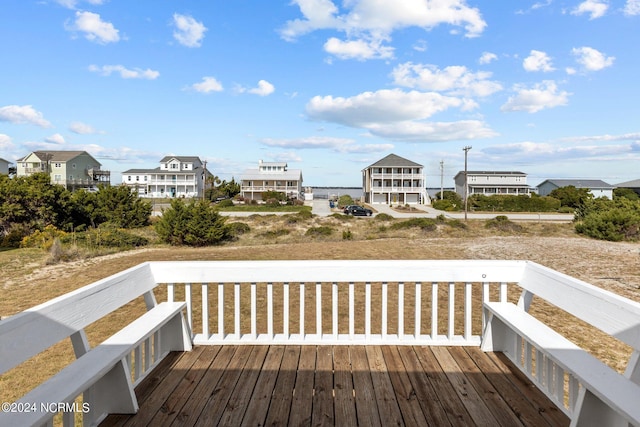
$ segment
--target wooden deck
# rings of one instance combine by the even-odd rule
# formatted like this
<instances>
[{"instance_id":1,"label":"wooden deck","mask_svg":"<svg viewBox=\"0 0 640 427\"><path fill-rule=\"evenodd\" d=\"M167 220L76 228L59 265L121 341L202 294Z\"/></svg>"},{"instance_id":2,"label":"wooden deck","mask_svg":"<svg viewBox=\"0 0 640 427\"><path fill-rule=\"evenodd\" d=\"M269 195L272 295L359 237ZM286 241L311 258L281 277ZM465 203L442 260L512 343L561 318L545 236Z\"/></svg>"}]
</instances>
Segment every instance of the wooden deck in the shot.
<instances>
[{"instance_id":1,"label":"wooden deck","mask_svg":"<svg viewBox=\"0 0 640 427\"><path fill-rule=\"evenodd\" d=\"M286 425L389 426L393 425L518 426L569 425L569 419L557 408L500 354L486 353L475 347L346 346L230 346L200 346L187 353L172 353L136 389L141 410L135 416L111 415L101 425L170 425L237 426Z\"/></svg>"}]
</instances>

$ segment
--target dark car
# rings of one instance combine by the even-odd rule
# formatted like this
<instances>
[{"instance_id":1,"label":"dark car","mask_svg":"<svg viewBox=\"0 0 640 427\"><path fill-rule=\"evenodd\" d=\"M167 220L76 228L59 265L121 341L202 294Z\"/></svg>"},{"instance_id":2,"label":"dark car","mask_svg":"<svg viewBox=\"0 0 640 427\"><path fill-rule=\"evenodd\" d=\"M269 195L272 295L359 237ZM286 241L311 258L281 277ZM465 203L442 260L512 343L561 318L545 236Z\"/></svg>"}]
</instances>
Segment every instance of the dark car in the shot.
<instances>
[{"instance_id":1,"label":"dark car","mask_svg":"<svg viewBox=\"0 0 640 427\"><path fill-rule=\"evenodd\" d=\"M343 209L343 213L348 215L349 214L350 214L351 207L352 208L356 205L346 205Z\"/></svg>"},{"instance_id":2,"label":"dark car","mask_svg":"<svg viewBox=\"0 0 640 427\"><path fill-rule=\"evenodd\" d=\"M359 206L350 206L348 212L348 214L350 214L354 216L371 216L373 212L369 209Z\"/></svg>"}]
</instances>

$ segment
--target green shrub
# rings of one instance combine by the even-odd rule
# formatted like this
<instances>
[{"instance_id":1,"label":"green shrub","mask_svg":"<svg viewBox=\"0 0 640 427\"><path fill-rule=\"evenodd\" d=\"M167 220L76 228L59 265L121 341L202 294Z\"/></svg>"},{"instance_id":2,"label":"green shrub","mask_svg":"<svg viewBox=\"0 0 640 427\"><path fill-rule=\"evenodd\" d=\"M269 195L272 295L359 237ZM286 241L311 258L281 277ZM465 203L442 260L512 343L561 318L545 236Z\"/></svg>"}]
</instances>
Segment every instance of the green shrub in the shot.
<instances>
[{"instance_id":1,"label":"green shrub","mask_svg":"<svg viewBox=\"0 0 640 427\"><path fill-rule=\"evenodd\" d=\"M350 195L343 195L339 197L338 202L338 207L342 208L348 205L354 205L355 203L353 199Z\"/></svg>"},{"instance_id":2,"label":"green shrub","mask_svg":"<svg viewBox=\"0 0 640 427\"><path fill-rule=\"evenodd\" d=\"M342 233L342 239L345 240L352 240L353 238L352 232L349 230L344 230Z\"/></svg>"},{"instance_id":3,"label":"green shrub","mask_svg":"<svg viewBox=\"0 0 640 427\"><path fill-rule=\"evenodd\" d=\"M533 194L531 196L523 195L493 195L489 196L480 194L470 196L469 200L469 204L472 210L479 211L486 211L493 212L497 211L508 212L556 212L560 207L560 201L556 198L544 196L540 196Z\"/></svg>"},{"instance_id":4,"label":"green shrub","mask_svg":"<svg viewBox=\"0 0 640 427\"><path fill-rule=\"evenodd\" d=\"M379 213L373 218L377 221L393 221L394 219L395 218L390 215L385 213Z\"/></svg>"},{"instance_id":5,"label":"green shrub","mask_svg":"<svg viewBox=\"0 0 640 427\"><path fill-rule=\"evenodd\" d=\"M267 238L275 238L283 236L290 234L290 230L282 228L281 228L273 230L269 230L260 234L259 236Z\"/></svg>"},{"instance_id":6,"label":"green shrub","mask_svg":"<svg viewBox=\"0 0 640 427\"><path fill-rule=\"evenodd\" d=\"M593 238L611 241L636 241L640 240L640 208L634 210L629 208L621 207L615 207L610 209L591 213L585 216L581 222L576 223L575 228L578 233L586 235Z\"/></svg>"},{"instance_id":7,"label":"green shrub","mask_svg":"<svg viewBox=\"0 0 640 427\"><path fill-rule=\"evenodd\" d=\"M432 202L432 206L434 209L446 211L450 212L453 211L460 211L462 207L462 204L459 205L455 203L450 200L445 199L443 200L436 200Z\"/></svg>"},{"instance_id":8,"label":"green shrub","mask_svg":"<svg viewBox=\"0 0 640 427\"><path fill-rule=\"evenodd\" d=\"M217 203L216 206L219 208L233 207L234 205L234 204L233 200L229 199L224 199Z\"/></svg>"},{"instance_id":9,"label":"green shrub","mask_svg":"<svg viewBox=\"0 0 640 427\"><path fill-rule=\"evenodd\" d=\"M235 237L237 237L243 234L248 233L251 229L249 225L245 223L241 222L234 222L228 224L230 234Z\"/></svg>"},{"instance_id":10,"label":"green shrub","mask_svg":"<svg viewBox=\"0 0 640 427\"><path fill-rule=\"evenodd\" d=\"M519 232L523 230L522 226L513 222L506 216L502 215L499 215L494 218L486 221L485 226L486 228L500 231L509 232Z\"/></svg>"},{"instance_id":11,"label":"green shrub","mask_svg":"<svg viewBox=\"0 0 640 427\"><path fill-rule=\"evenodd\" d=\"M433 219L427 218L414 218L395 223L390 226L391 229L396 230L411 228L419 228L425 231L434 231L437 227L436 223Z\"/></svg>"},{"instance_id":12,"label":"green shrub","mask_svg":"<svg viewBox=\"0 0 640 427\"><path fill-rule=\"evenodd\" d=\"M306 236L315 237L325 237L330 236L333 232L334 231L331 227L327 226L321 226L317 227L312 227L307 230L305 234Z\"/></svg>"},{"instance_id":13,"label":"green shrub","mask_svg":"<svg viewBox=\"0 0 640 427\"><path fill-rule=\"evenodd\" d=\"M161 240L172 245L202 246L219 244L232 238L229 228L226 224L226 218L221 216L217 211L206 202L196 201L186 204L180 199L173 199L171 203L171 207L163 211L161 219L155 224L155 228Z\"/></svg>"}]
</instances>

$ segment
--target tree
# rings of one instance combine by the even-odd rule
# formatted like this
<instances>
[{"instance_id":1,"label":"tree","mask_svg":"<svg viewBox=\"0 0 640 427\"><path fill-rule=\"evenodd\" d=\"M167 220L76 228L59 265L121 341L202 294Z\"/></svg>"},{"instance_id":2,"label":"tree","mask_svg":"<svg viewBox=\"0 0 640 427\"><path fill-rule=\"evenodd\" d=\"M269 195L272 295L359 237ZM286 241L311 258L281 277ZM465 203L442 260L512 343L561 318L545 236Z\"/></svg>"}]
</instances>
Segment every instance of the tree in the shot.
<instances>
[{"instance_id":1,"label":"tree","mask_svg":"<svg viewBox=\"0 0 640 427\"><path fill-rule=\"evenodd\" d=\"M164 210L161 218L156 224L156 230L161 240L172 245L202 246L219 244L232 238L231 228L226 224L226 218L220 215L209 203L198 200L186 204L180 199L173 199L170 208Z\"/></svg>"},{"instance_id":2,"label":"tree","mask_svg":"<svg viewBox=\"0 0 640 427\"><path fill-rule=\"evenodd\" d=\"M635 201L640 200L640 195L633 190L628 188L616 188L613 190L614 198L614 199L621 198L625 198L629 200Z\"/></svg>"},{"instance_id":3,"label":"tree","mask_svg":"<svg viewBox=\"0 0 640 427\"><path fill-rule=\"evenodd\" d=\"M106 222L110 223L117 227L126 228L132 228L145 226L149 224L149 219L152 209L150 203L143 200L133 193L129 187L123 185L110 187L102 186L96 194L96 207L94 211L94 224L97 225Z\"/></svg>"},{"instance_id":4,"label":"tree","mask_svg":"<svg viewBox=\"0 0 640 427\"><path fill-rule=\"evenodd\" d=\"M589 200L593 199L593 194L586 188L577 188L572 185L568 186L562 187L553 190L549 195L549 196L560 200L562 207L578 208L583 205Z\"/></svg>"}]
</instances>

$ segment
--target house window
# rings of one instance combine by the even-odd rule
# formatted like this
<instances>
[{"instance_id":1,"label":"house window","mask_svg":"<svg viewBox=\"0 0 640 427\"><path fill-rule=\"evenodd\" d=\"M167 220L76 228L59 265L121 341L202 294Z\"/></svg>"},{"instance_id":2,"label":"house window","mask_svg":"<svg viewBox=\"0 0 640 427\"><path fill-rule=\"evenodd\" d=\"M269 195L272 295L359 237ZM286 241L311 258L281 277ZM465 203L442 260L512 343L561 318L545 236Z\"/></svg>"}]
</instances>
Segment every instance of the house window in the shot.
<instances>
[{"instance_id":1,"label":"house window","mask_svg":"<svg viewBox=\"0 0 640 427\"><path fill-rule=\"evenodd\" d=\"M175 163L171 164L171 169L178 169L179 165Z\"/></svg>"},{"instance_id":2,"label":"house window","mask_svg":"<svg viewBox=\"0 0 640 427\"><path fill-rule=\"evenodd\" d=\"M76 169L76 165L74 162L72 165L72 169Z\"/></svg>"},{"instance_id":3,"label":"house window","mask_svg":"<svg viewBox=\"0 0 640 427\"><path fill-rule=\"evenodd\" d=\"M59 168L61 167L61 163L56 163L55 162L54 167Z\"/></svg>"},{"instance_id":4,"label":"house window","mask_svg":"<svg viewBox=\"0 0 640 427\"><path fill-rule=\"evenodd\" d=\"M136 176L136 181L139 182L139 176Z\"/></svg>"},{"instance_id":5,"label":"house window","mask_svg":"<svg viewBox=\"0 0 640 427\"><path fill-rule=\"evenodd\" d=\"M55 175L54 176L54 181L61 181L62 179L61 175L59 174Z\"/></svg>"},{"instance_id":6,"label":"house window","mask_svg":"<svg viewBox=\"0 0 640 427\"><path fill-rule=\"evenodd\" d=\"M294 186L296 185L294 181L287 181L287 186Z\"/></svg>"},{"instance_id":7,"label":"house window","mask_svg":"<svg viewBox=\"0 0 640 427\"><path fill-rule=\"evenodd\" d=\"M147 178L149 177L145 176L144 177L144 181L147 182Z\"/></svg>"},{"instance_id":8,"label":"house window","mask_svg":"<svg viewBox=\"0 0 640 427\"><path fill-rule=\"evenodd\" d=\"M129 176L131 175L127 176L127 181L129 181L130 183L131 179L131 176Z\"/></svg>"}]
</instances>

